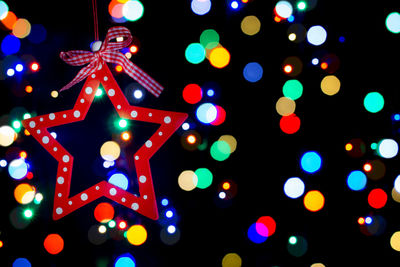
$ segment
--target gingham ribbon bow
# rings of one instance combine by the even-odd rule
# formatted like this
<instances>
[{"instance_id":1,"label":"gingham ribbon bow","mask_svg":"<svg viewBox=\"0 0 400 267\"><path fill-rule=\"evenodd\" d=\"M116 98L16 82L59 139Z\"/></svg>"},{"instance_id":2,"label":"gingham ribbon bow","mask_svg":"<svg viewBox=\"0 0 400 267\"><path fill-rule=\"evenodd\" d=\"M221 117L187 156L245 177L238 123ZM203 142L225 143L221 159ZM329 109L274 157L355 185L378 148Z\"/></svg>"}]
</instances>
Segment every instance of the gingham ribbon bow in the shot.
<instances>
[{"instance_id":1,"label":"gingham ribbon bow","mask_svg":"<svg viewBox=\"0 0 400 267\"><path fill-rule=\"evenodd\" d=\"M109 28L105 39L99 51L93 53L93 52L82 50L74 50L66 52L61 52L60 56L67 64L75 66L81 66L89 63L90 64L81 69L72 81L63 87L60 91L68 89L77 83L81 81L99 69L103 60L110 63L114 63L120 65L126 73L150 92L157 97L161 94L163 87L147 74L123 55L119 50L130 45L132 41L132 36L130 32L127 28L120 26ZM110 41L118 37L123 37L123 41Z\"/></svg>"}]
</instances>

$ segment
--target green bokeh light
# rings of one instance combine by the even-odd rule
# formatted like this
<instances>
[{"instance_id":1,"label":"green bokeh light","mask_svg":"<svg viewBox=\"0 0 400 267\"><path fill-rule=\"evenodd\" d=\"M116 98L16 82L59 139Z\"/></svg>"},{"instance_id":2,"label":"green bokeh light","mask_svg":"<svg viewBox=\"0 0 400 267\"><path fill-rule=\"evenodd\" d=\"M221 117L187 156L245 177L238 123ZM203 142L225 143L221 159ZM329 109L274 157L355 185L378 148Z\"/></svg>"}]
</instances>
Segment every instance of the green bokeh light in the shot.
<instances>
[{"instance_id":1,"label":"green bokeh light","mask_svg":"<svg viewBox=\"0 0 400 267\"><path fill-rule=\"evenodd\" d=\"M231 153L231 149L228 143L224 141L220 140L218 140L213 143L210 149L210 153L213 159L217 160L218 161L223 161L227 159L230 155Z\"/></svg>"},{"instance_id":2,"label":"green bokeh light","mask_svg":"<svg viewBox=\"0 0 400 267\"><path fill-rule=\"evenodd\" d=\"M204 189L208 187L212 184L213 179L213 175L209 169L205 168L200 168L196 170L195 173L198 179L197 188Z\"/></svg>"},{"instance_id":3,"label":"green bokeh light","mask_svg":"<svg viewBox=\"0 0 400 267\"><path fill-rule=\"evenodd\" d=\"M211 29L207 29L203 31L200 36L200 44L207 49L211 49L217 46L219 43L220 38L218 33L215 30Z\"/></svg>"},{"instance_id":4,"label":"green bokeh light","mask_svg":"<svg viewBox=\"0 0 400 267\"><path fill-rule=\"evenodd\" d=\"M376 113L382 110L384 106L384 99L382 95L380 93L376 92L371 92L367 94L364 99L364 106L366 110L372 113Z\"/></svg>"},{"instance_id":5,"label":"green bokeh light","mask_svg":"<svg viewBox=\"0 0 400 267\"><path fill-rule=\"evenodd\" d=\"M303 87L301 83L297 80L296 79L292 79L285 82L285 83L283 86L283 94L284 96L293 100L296 100L302 96L303 91Z\"/></svg>"}]
</instances>

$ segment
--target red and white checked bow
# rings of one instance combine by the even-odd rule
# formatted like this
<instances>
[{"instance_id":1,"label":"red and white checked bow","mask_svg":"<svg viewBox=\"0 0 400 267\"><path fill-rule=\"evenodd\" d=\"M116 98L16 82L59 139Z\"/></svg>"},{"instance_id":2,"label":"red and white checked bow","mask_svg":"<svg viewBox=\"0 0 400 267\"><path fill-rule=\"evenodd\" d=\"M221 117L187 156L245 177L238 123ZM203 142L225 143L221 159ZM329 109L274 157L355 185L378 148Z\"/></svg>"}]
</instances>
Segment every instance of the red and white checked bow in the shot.
<instances>
[{"instance_id":1,"label":"red and white checked bow","mask_svg":"<svg viewBox=\"0 0 400 267\"><path fill-rule=\"evenodd\" d=\"M114 63L120 65L127 74L134 79L150 92L157 97L161 94L163 87L146 73L126 58L119 50L128 46L131 44L133 38L130 32L127 28L120 26L109 28L105 39L99 51L93 53L93 52L82 50L74 50L60 53L60 57L68 64L75 66L79 66L89 64L80 70L73 80L61 89L60 91L68 89L99 69L103 60L110 63ZM110 41L118 37L123 37L123 41Z\"/></svg>"}]
</instances>

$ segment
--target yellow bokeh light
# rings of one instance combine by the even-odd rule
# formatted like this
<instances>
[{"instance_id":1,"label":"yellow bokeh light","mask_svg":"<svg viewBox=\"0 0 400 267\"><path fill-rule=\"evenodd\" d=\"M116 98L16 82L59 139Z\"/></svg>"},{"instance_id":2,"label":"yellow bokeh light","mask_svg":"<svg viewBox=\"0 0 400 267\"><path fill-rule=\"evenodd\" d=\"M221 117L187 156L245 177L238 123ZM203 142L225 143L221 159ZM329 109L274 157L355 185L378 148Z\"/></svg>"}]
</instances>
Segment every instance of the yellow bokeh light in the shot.
<instances>
[{"instance_id":1,"label":"yellow bokeh light","mask_svg":"<svg viewBox=\"0 0 400 267\"><path fill-rule=\"evenodd\" d=\"M259 19L255 16L251 15L252 16L247 16L242 20L241 25L241 29L244 34L252 36L253 35L257 34L260 30L261 24Z\"/></svg>"},{"instance_id":2,"label":"yellow bokeh light","mask_svg":"<svg viewBox=\"0 0 400 267\"><path fill-rule=\"evenodd\" d=\"M291 41L295 41L297 37L295 33L291 33L288 35L288 39Z\"/></svg>"},{"instance_id":3,"label":"yellow bokeh light","mask_svg":"<svg viewBox=\"0 0 400 267\"><path fill-rule=\"evenodd\" d=\"M117 160L120 155L120 148L119 144L113 141L107 141L102 145L100 150L100 154L104 160L111 161Z\"/></svg>"},{"instance_id":4,"label":"yellow bokeh light","mask_svg":"<svg viewBox=\"0 0 400 267\"><path fill-rule=\"evenodd\" d=\"M394 187L391 192L391 195L394 201L398 203L400 203L400 193L398 192L397 191Z\"/></svg>"},{"instance_id":5,"label":"yellow bokeh light","mask_svg":"<svg viewBox=\"0 0 400 267\"><path fill-rule=\"evenodd\" d=\"M323 93L330 96L337 94L339 92L341 84L340 80L334 75L327 75L329 76L325 76L321 82L320 86Z\"/></svg>"},{"instance_id":6,"label":"yellow bokeh light","mask_svg":"<svg viewBox=\"0 0 400 267\"><path fill-rule=\"evenodd\" d=\"M36 189L35 187L30 185L26 183L22 183L17 186L14 191L14 196L17 202L21 204L28 204L33 201L34 197L35 197Z\"/></svg>"},{"instance_id":7,"label":"yellow bokeh light","mask_svg":"<svg viewBox=\"0 0 400 267\"><path fill-rule=\"evenodd\" d=\"M394 233L393 234L390 239L390 244L393 249L400 252L400 231L398 231Z\"/></svg>"},{"instance_id":8,"label":"yellow bokeh light","mask_svg":"<svg viewBox=\"0 0 400 267\"><path fill-rule=\"evenodd\" d=\"M186 191L190 191L196 188L198 182L198 178L196 174L193 171L189 170L185 170L179 175L178 180L178 184L181 189Z\"/></svg>"},{"instance_id":9,"label":"yellow bokeh light","mask_svg":"<svg viewBox=\"0 0 400 267\"><path fill-rule=\"evenodd\" d=\"M325 201L325 199L322 193L317 190L312 190L307 193L304 198L304 205L306 209L312 212L316 212L322 209L324 205Z\"/></svg>"},{"instance_id":10,"label":"yellow bokeh light","mask_svg":"<svg viewBox=\"0 0 400 267\"><path fill-rule=\"evenodd\" d=\"M287 116L294 113L295 111L296 105L295 101L287 97L280 97L277 102L276 105L276 110L279 115L283 116Z\"/></svg>"},{"instance_id":11,"label":"yellow bokeh light","mask_svg":"<svg viewBox=\"0 0 400 267\"><path fill-rule=\"evenodd\" d=\"M126 236L129 243L136 246L142 245L147 239L147 232L145 228L141 225L132 225L127 231Z\"/></svg>"},{"instance_id":12,"label":"yellow bokeh light","mask_svg":"<svg viewBox=\"0 0 400 267\"><path fill-rule=\"evenodd\" d=\"M231 135L223 135L217 140L222 141L226 142L229 145L230 149L230 153L232 153L236 150L237 146L237 141L235 137Z\"/></svg>"},{"instance_id":13,"label":"yellow bokeh light","mask_svg":"<svg viewBox=\"0 0 400 267\"><path fill-rule=\"evenodd\" d=\"M242 260L240 256L236 253L229 253L225 255L222 260L222 267L241 267L242 265Z\"/></svg>"},{"instance_id":14,"label":"yellow bokeh light","mask_svg":"<svg viewBox=\"0 0 400 267\"><path fill-rule=\"evenodd\" d=\"M210 64L216 68L223 68L227 66L229 64L230 60L230 54L228 50L223 47L217 47L211 50L209 58Z\"/></svg>"},{"instance_id":15,"label":"yellow bokeh light","mask_svg":"<svg viewBox=\"0 0 400 267\"><path fill-rule=\"evenodd\" d=\"M13 128L7 125L5 125L0 127L0 146L4 146L5 147L9 146L16 140L17 136L17 134Z\"/></svg>"},{"instance_id":16,"label":"yellow bokeh light","mask_svg":"<svg viewBox=\"0 0 400 267\"><path fill-rule=\"evenodd\" d=\"M347 151L351 151L353 149L353 145L351 143L347 143L345 146L345 150Z\"/></svg>"},{"instance_id":17,"label":"yellow bokeh light","mask_svg":"<svg viewBox=\"0 0 400 267\"><path fill-rule=\"evenodd\" d=\"M57 98L59 94L58 91L54 90L52 91L51 92L51 97L56 98Z\"/></svg>"}]
</instances>

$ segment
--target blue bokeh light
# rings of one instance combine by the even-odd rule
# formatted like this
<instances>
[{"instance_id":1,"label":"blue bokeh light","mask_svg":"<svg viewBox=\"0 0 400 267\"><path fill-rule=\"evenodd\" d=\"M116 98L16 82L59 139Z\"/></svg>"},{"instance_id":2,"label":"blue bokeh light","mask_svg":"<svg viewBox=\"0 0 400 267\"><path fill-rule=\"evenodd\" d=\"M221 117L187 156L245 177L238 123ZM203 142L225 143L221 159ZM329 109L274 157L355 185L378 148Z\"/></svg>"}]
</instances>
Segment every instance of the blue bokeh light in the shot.
<instances>
[{"instance_id":1,"label":"blue bokeh light","mask_svg":"<svg viewBox=\"0 0 400 267\"><path fill-rule=\"evenodd\" d=\"M300 162L301 164L301 168L305 171L309 173L313 173L317 171L321 168L322 162L322 160L320 156L317 152L311 151L303 154L303 155Z\"/></svg>"},{"instance_id":2,"label":"blue bokeh light","mask_svg":"<svg viewBox=\"0 0 400 267\"><path fill-rule=\"evenodd\" d=\"M262 78L263 74L263 69L261 65L259 63L255 62L250 62L244 67L243 71L243 75L246 80L253 83L258 81Z\"/></svg>"},{"instance_id":3,"label":"blue bokeh light","mask_svg":"<svg viewBox=\"0 0 400 267\"><path fill-rule=\"evenodd\" d=\"M130 253L126 253L118 257L114 264L114 267L136 267L135 260L131 254Z\"/></svg>"},{"instance_id":4,"label":"blue bokeh light","mask_svg":"<svg viewBox=\"0 0 400 267\"><path fill-rule=\"evenodd\" d=\"M267 239L267 237L259 234L257 231L257 223L253 223L249 228L247 234L248 238L254 243L259 244L265 242Z\"/></svg>"},{"instance_id":5,"label":"blue bokeh light","mask_svg":"<svg viewBox=\"0 0 400 267\"><path fill-rule=\"evenodd\" d=\"M10 35L5 36L1 43L1 48L2 52L6 55L14 54L18 52L20 48L21 43L19 39L13 35L9 34Z\"/></svg>"},{"instance_id":6,"label":"blue bokeh light","mask_svg":"<svg viewBox=\"0 0 400 267\"><path fill-rule=\"evenodd\" d=\"M125 190L127 190L129 182L127 177L124 174L120 173L115 173L109 178L108 182Z\"/></svg>"},{"instance_id":7,"label":"blue bokeh light","mask_svg":"<svg viewBox=\"0 0 400 267\"><path fill-rule=\"evenodd\" d=\"M347 180L347 184L350 189L354 191L359 191L364 189L366 185L367 181L367 178L365 174L361 171L355 170L357 171L353 171L348 175Z\"/></svg>"}]
</instances>

